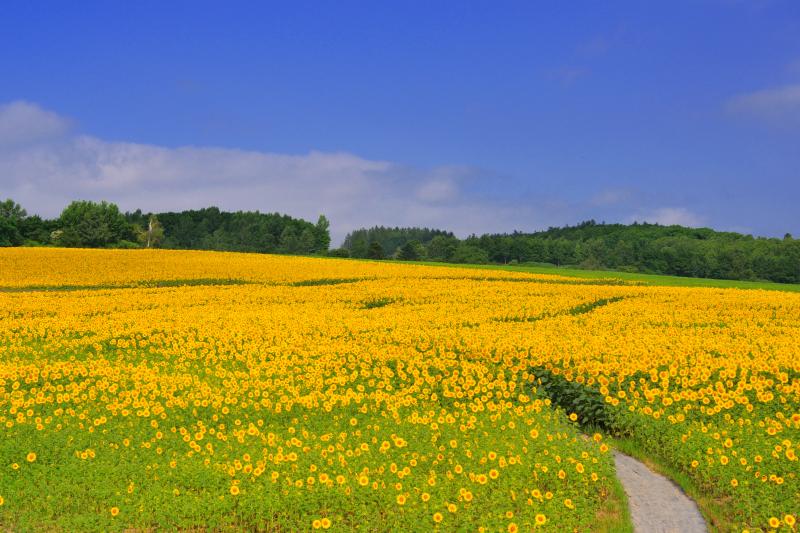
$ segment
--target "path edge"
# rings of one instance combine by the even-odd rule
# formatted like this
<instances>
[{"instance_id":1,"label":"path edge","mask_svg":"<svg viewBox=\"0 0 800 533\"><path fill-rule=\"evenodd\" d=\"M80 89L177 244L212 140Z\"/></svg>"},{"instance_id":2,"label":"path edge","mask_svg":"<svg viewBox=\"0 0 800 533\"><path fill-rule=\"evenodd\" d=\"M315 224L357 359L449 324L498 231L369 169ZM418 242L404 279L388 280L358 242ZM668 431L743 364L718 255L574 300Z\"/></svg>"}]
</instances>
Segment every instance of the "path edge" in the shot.
<instances>
[{"instance_id":1,"label":"path edge","mask_svg":"<svg viewBox=\"0 0 800 533\"><path fill-rule=\"evenodd\" d=\"M641 449L639 442L632 438L616 437L609 437L609 444L616 450L637 460L654 472L666 478L677 487L689 498L694 502L705 522L707 529L710 533L734 531L739 531L736 524L726 519L730 514L724 506L714 503L711 497L703 491L687 476L676 476L676 468L666 463L660 458L649 455Z\"/></svg>"}]
</instances>

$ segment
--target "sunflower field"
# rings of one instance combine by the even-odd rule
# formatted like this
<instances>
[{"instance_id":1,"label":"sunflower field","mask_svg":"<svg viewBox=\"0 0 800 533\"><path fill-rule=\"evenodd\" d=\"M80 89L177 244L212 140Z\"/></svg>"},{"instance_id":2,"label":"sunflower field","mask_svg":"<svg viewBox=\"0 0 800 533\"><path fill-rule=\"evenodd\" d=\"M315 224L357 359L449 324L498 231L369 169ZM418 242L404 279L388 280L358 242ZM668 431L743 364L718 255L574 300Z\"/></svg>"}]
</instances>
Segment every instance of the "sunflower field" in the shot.
<instances>
[{"instance_id":1,"label":"sunflower field","mask_svg":"<svg viewBox=\"0 0 800 533\"><path fill-rule=\"evenodd\" d=\"M647 286L628 282L377 262L192 251L24 249L0 249L0 530L101 531L160 529L299 531L322 529L334 531L591 531L602 521L617 490L611 451L602 433L625 434L686 475L727 506L739 530L794 529L800 506L800 294L772 291Z\"/></svg>"}]
</instances>

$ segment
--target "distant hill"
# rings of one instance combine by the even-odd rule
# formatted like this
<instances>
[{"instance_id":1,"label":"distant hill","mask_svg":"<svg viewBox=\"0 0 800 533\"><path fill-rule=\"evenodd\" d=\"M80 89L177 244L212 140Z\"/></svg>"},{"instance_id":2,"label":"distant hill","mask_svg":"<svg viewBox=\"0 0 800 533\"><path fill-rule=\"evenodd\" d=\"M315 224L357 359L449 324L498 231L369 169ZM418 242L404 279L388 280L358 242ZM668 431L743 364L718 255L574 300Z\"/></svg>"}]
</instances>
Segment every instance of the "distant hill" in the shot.
<instances>
[{"instance_id":1,"label":"distant hill","mask_svg":"<svg viewBox=\"0 0 800 533\"><path fill-rule=\"evenodd\" d=\"M693 228L642 223L626 225L597 223L591 219L575 226L555 227L534 233L486 234L459 240L449 232L410 228L399 229L403 239L397 238L391 243L397 247L386 254L402 259L426 259L449 262L542 263L682 276L745 280L763 280L795 283L800 282L800 241L787 234L783 239L761 238L730 232L721 232L706 228ZM370 242L364 246L352 247L353 238L345 240L345 251L355 257L366 257L364 250L369 248ZM418 241L415 257L402 256L400 252L405 244L414 239ZM416 237L416 231L435 236L425 241ZM360 230L350 235L369 238L369 231ZM382 232L373 232L374 239L380 240Z\"/></svg>"}]
</instances>

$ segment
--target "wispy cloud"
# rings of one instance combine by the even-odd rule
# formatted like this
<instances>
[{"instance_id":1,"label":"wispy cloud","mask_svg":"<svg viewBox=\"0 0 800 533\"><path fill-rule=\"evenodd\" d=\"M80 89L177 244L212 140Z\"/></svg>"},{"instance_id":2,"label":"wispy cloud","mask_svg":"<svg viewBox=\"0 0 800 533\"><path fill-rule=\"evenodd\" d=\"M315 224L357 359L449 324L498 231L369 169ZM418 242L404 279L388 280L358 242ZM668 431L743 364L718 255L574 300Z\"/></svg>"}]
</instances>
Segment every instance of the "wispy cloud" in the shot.
<instances>
[{"instance_id":1,"label":"wispy cloud","mask_svg":"<svg viewBox=\"0 0 800 533\"><path fill-rule=\"evenodd\" d=\"M52 112L43 109L35 104L24 101L16 101L6 104L0 105L0 146L17 145L52 138L63 134L70 128L70 121Z\"/></svg>"},{"instance_id":2,"label":"wispy cloud","mask_svg":"<svg viewBox=\"0 0 800 533\"><path fill-rule=\"evenodd\" d=\"M0 146L0 194L14 198L31 212L54 217L73 199L108 200L117 203L123 210L168 211L215 206L228 210L259 210L263 212L280 212L313 220L321 213L331 218L334 243L339 242L349 230L367 225L405 225L434 227L450 230L461 236L491 232L531 231L592 218L610 221L644 221L695 226L705 223L705 218L685 208L654 206L634 190L608 188L580 201L533 191L526 195L489 195L486 188L497 177L475 167L452 165L420 168L389 161L368 159L350 153L312 151L301 155L224 148L191 146L171 148L149 144L111 141L69 130L70 120L30 103L0 106L0 132L4 132L5 146ZM20 115L30 120L20 122Z\"/></svg>"},{"instance_id":3,"label":"wispy cloud","mask_svg":"<svg viewBox=\"0 0 800 533\"><path fill-rule=\"evenodd\" d=\"M312 152L294 155L211 147L166 147L137 143L109 141L68 131L69 120L30 103L16 103L0 107L0 131L6 148L0 149L0 190L36 213L54 217L72 199L108 200L118 203L123 210L168 211L215 205L227 210L277 211L314 220L321 212L330 217L335 241L356 227L375 225L424 225L453 230L459 234L506 231L514 228L535 229L553 223L568 223L570 214L551 209L545 199L534 202L488 200L469 191L469 183L487 178L478 169L460 166L417 168L386 161L366 159L350 153Z\"/></svg>"},{"instance_id":4,"label":"wispy cloud","mask_svg":"<svg viewBox=\"0 0 800 533\"><path fill-rule=\"evenodd\" d=\"M459 187L457 181L458 169L441 169L437 174L444 174L439 176L434 176L428 181L422 184L417 188L416 193L417 198L426 203L435 203L447 201L453 201L457 199L460 193ZM456 177L447 175L452 171L456 173Z\"/></svg>"},{"instance_id":5,"label":"wispy cloud","mask_svg":"<svg viewBox=\"0 0 800 533\"><path fill-rule=\"evenodd\" d=\"M734 96L728 101L726 106L729 112L777 123L793 123L800 124L800 83L759 90Z\"/></svg>"}]
</instances>

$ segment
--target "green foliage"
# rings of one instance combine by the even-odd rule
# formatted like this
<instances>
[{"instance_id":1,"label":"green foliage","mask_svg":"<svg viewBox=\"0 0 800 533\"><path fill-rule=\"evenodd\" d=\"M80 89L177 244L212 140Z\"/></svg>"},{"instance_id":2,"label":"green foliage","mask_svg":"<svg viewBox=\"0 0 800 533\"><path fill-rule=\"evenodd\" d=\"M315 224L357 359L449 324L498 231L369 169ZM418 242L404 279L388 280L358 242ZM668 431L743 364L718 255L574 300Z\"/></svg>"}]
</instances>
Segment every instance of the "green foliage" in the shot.
<instances>
[{"instance_id":1,"label":"green foliage","mask_svg":"<svg viewBox=\"0 0 800 533\"><path fill-rule=\"evenodd\" d=\"M17 246L21 245L24 241L24 237L21 231L21 225L23 220L27 217L27 213L21 206L10 199L5 200L7 201L0 202L0 247Z\"/></svg>"},{"instance_id":2,"label":"green foliage","mask_svg":"<svg viewBox=\"0 0 800 533\"><path fill-rule=\"evenodd\" d=\"M425 259L427 253L425 248L418 240L412 240L407 242L398 249L396 255L397 259L408 261L416 261Z\"/></svg>"},{"instance_id":3,"label":"green foliage","mask_svg":"<svg viewBox=\"0 0 800 533\"><path fill-rule=\"evenodd\" d=\"M16 224L8 218L0 218L0 247L19 246L22 242L22 237Z\"/></svg>"},{"instance_id":4,"label":"green foliage","mask_svg":"<svg viewBox=\"0 0 800 533\"><path fill-rule=\"evenodd\" d=\"M544 367L533 367L531 371L537 380L538 391L546 396L556 405L561 408L569 414L573 413L577 414L579 425L590 428L598 428L608 431L612 429L612 416L602 395L596 390L580 383L568 380L562 375L554 372Z\"/></svg>"},{"instance_id":5,"label":"green foliage","mask_svg":"<svg viewBox=\"0 0 800 533\"><path fill-rule=\"evenodd\" d=\"M243 285L253 283L249 281L236 279L202 278L189 278L185 279L155 280L145 280L134 283L93 285L33 285L14 287L0 287L0 293L52 292L62 292L98 290L116 290L132 288L161 288L195 286L216 286Z\"/></svg>"},{"instance_id":6,"label":"green foliage","mask_svg":"<svg viewBox=\"0 0 800 533\"><path fill-rule=\"evenodd\" d=\"M163 248L182 249L199 249L246 252L300 254L326 253L330 242L329 224L325 216L320 216L316 224L276 213L244 212L224 212L215 207L177 212L159 213L155 215L164 229ZM128 221L146 227L149 216L140 211L127 214Z\"/></svg>"},{"instance_id":7,"label":"green foliage","mask_svg":"<svg viewBox=\"0 0 800 533\"><path fill-rule=\"evenodd\" d=\"M133 225L134 230L133 230L140 245L147 248L155 247L159 247L164 237L164 230L162 226L155 215L150 215L147 225L144 228L137 224Z\"/></svg>"},{"instance_id":8,"label":"green foliage","mask_svg":"<svg viewBox=\"0 0 800 533\"><path fill-rule=\"evenodd\" d=\"M377 241L386 255L393 253L411 241L416 241L423 245L427 245L437 236L447 237L455 239L452 233L440 230L425 228L408 228L376 226L368 229L364 228L353 231L345 237L343 247L350 250L351 257L360 258L368 258L369 244Z\"/></svg>"},{"instance_id":9,"label":"green foliage","mask_svg":"<svg viewBox=\"0 0 800 533\"><path fill-rule=\"evenodd\" d=\"M460 241L450 233L424 228L374 228L357 230L348 235L345 244L353 257L366 257L369 239L379 240L386 251L398 249L397 258L408 260L416 254L404 245L414 240L419 241L424 251L418 249L415 260L428 259L436 261L470 264L549 264L558 266L571 265L594 270L612 269L634 273L664 274L687 277L740 280L760 280L788 283L800 283L800 241L787 234L782 239L760 238L729 232L718 232L711 229L651 224L598 224L592 220L571 227L555 228L533 233L492 234L474 235Z\"/></svg>"},{"instance_id":10,"label":"green foliage","mask_svg":"<svg viewBox=\"0 0 800 533\"><path fill-rule=\"evenodd\" d=\"M300 287L312 286L329 285L334 285L348 283L353 283L358 282L364 280L361 278L322 278L318 279L306 280L290 283L291 286Z\"/></svg>"},{"instance_id":11,"label":"green foliage","mask_svg":"<svg viewBox=\"0 0 800 533\"><path fill-rule=\"evenodd\" d=\"M366 300L361 303L361 309L371 309L383 307L388 305L396 301L396 298L385 297L380 298L375 298Z\"/></svg>"},{"instance_id":12,"label":"green foliage","mask_svg":"<svg viewBox=\"0 0 800 533\"><path fill-rule=\"evenodd\" d=\"M489 263L489 257L487 252L479 247L461 242L452 255L451 261L455 263L482 264Z\"/></svg>"},{"instance_id":13,"label":"green foliage","mask_svg":"<svg viewBox=\"0 0 800 533\"><path fill-rule=\"evenodd\" d=\"M276 213L264 214L257 212L222 212L217 207L175 213L145 214L140 210L122 215L116 205L106 202L78 201L70 203L57 220L44 220L38 216L29 216L20 205L9 199L0 203L0 246L11 246L49 244L71 247L110 247L119 248L158 247L181 249L204 249L229 251L298 254L326 253L330 245L329 222L323 214L319 217L316 224Z\"/></svg>"},{"instance_id":14,"label":"green foliage","mask_svg":"<svg viewBox=\"0 0 800 533\"><path fill-rule=\"evenodd\" d=\"M39 215L34 215L25 217L17 223L20 233L25 241L22 245L41 244L47 244L50 240L50 233L57 228L58 220L43 220Z\"/></svg>"},{"instance_id":15,"label":"green foliage","mask_svg":"<svg viewBox=\"0 0 800 533\"><path fill-rule=\"evenodd\" d=\"M762 238L708 229L652 224L604 224L588 221L577 225L531 233L473 235L461 241L450 232L426 228L377 227L356 230L347 235L342 248L329 254L335 257L383 259L389 256L411 261L430 260L463 264L530 264L577 265L584 269L615 269L622 272L730 280L771 281L781 283L800 283L800 242L787 233L782 239ZM0 246L49 244L78 247L125 247L137 239L144 246L160 246L166 248L297 254L327 254L330 244L329 220L322 214L315 224L276 213L242 212L223 212L215 207L176 213L144 214L139 210L122 215L114 204L82 201L71 203L57 220L44 220L37 216L29 216L21 206L9 199L0 203ZM148 230L151 216L158 222L153 230Z\"/></svg>"},{"instance_id":16,"label":"green foliage","mask_svg":"<svg viewBox=\"0 0 800 533\"><path fill-rule=\"evenodd\" d=\"M15 222L19 222L27 217L27 213L20 204L18 204L10 198L0 203L0 219L6 219Z\"/></svg>"},{"instance_id":17,"label":"green foliage","mask_svg":"<svg viewBox=\"0 0 800 533\"><path fill-rule=\"evenodd\" d=\"M584 314L592 311L597 308L619 301L625 298L619 295L618 297L613 297L600 299L595 301L579 305L572 308L568 311L570 315L575 315Z\"/></svg>"},{"instance_id":18,"label":"green foliage","mask_svg":"<svg viewBox=\"0 0 800 533\"><path fill-rule=\"evenodd\" d=\"M458 239L451 235L437 235L427 244L427 255L430 260L439 261L451 261L458 247L459 243Z\"/></svg>"},{"instance_id":19,"label":"green foliage","mask_svg":"<svg viewBox=\"0 0 800 533\"><path fill-rule=\"evenodd\" d=\"M377 241L372 241L369 245L367 249L366 257L370 259L380 260L385 258L385 253L383 248L381 244Z\"/></svg>"},{"instance_id":20,"label":"green foliage","mask_svg":"<svg viewBox=\"0 0 800 533\"><path fill-rule=\"evenodd\" d=\"M58 245L70 247L105 247L124 240L131 240L132 234L132 229L116 205L108 202L76 201L70 204L63 210L59 219L60 228L63 233L59 236Z\"/></svg>"},{"instance_id":21,"label":"green foliage","mask_svg":"<svg viewBox=\"0 0 800 533\"><path fill-rule=\"evenodd\" d=\"M348 249L342 248L336 248L338 249L329 250L327 254L329 257L344 258L350 258L350 253Z\"/></svg>"},{"instance_id":22,"label":"green foliage","mask_svg":"<svg viewBox=\"0 0 800 533\"><path fill-rule=\"evenodd\" d=\"M719 232L706 228L690 228L679 226L663 226L656 224L597 224L592 220L572 227L552 228L545 231L528 234L519 233L474 237L466 240L488 252L491 262L506 263L513 258L520 262L544 262L559 265L580 265L591 269L609 268L637 272L720 279L755 280L767 280L779 282L800 282L800 243L792 238L776 239L760 238L729 232Z\"/></svg>"},{"instance_id":23,"label":"green foliage","mask_svg":"<svg viewBox=\"0 0 800 533\"><path fill-rule=\"evenodd\" d=\"M137 249L141 248L140 243L127 240L121 240L110 244L106 247L114 249Z\"/></svg>"},{"instance_id":24,"label":"green foliage","mask_svg":"<svg viewBox=\"0 0 800 533\"><path fill-rule=\"evenodd\" d=\"M314 235L315 241L313 249L317 252L327 252L330 246L330 240L331 242L329 227L330 229L330 224L328 220L324 215L320 215L314 229Z\"/></svg>"},{"instance_id":25,"label":"green foliage","mask_svg":"<svg viewBox=\"0 0 800 533\"><path fill-rule=\"evenodd\" d=\"M315 231L310 228L306 228L300 233L298 248L298 252L304 254L310 254L319 251L325 251L328 249L322 250L317 250L316 245L317 247Z\"/></svg>"}]
</instances>

